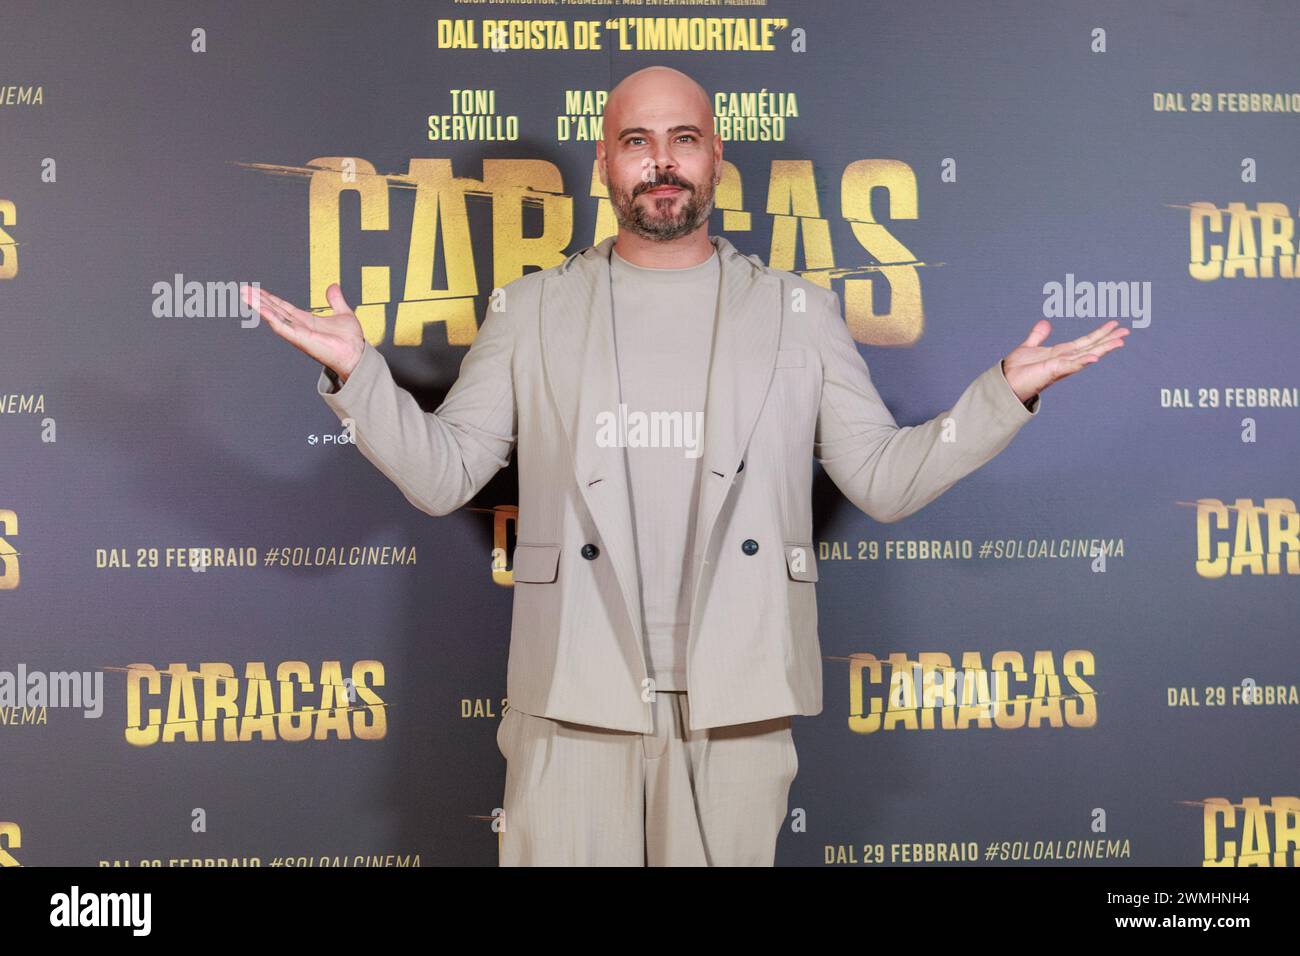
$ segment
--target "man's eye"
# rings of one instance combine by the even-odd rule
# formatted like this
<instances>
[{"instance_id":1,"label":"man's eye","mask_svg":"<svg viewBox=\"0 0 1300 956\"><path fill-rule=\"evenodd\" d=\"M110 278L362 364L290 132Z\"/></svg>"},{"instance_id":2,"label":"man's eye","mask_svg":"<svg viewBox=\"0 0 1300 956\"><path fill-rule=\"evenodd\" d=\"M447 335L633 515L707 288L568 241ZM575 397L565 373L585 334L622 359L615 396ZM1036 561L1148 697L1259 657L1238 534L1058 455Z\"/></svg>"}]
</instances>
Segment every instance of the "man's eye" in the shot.
<instances>
[{"instance_id":1,"label":"man's eye","mask_svg":"<svg viewBox=\"0 0 1300 956\"><path fill-rule=\"evenodd\" d=\"M678 139L686 139L691 141L695 141L695 136L692 134L682 134Z\"/></svg>"}]
</instances>

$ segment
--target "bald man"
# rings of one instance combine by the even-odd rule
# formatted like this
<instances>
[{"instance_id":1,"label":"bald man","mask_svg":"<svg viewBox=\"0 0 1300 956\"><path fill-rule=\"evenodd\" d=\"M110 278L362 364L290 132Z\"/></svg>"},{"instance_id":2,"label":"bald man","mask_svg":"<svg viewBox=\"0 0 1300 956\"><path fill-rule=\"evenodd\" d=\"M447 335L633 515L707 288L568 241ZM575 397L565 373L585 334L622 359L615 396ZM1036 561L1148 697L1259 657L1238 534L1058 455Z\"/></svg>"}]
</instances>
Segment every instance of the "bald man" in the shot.
<instances>
[{"instance_id":1,"label":"bald man","mask_svg":"<svg viewBox=\"0 0 1300 956\"><path fill-rule=\"evenodd\" d=\"M517 449L520 483L507 710L496 738L507 763L501 865L771 865L797 767L790 717L821 712L821 659L817 635L811 514L811 461L814 457L856 506L883 522L909 515L997 454L1038 410L1040 391L1120 346L1127 331L1111 322L1072 342L1043 347L1050 325L1041 320L1021 345L978 377L949 410L922 425L900 428L883 405L830 290L741 254L726 239L706 233L723 155L706 90L680 71L658 66L632 73L610 92L595 157L619 225L618 235L507 285L505 312L489 311L444 403L427 414L394 381L335 284L327 291L333 314L315 316L265 292L246 293L273 330L322 364L317 391L341 419L352 418L358 447L419 509L445 515L468 501Z\"/></svg>"}]
</instances>

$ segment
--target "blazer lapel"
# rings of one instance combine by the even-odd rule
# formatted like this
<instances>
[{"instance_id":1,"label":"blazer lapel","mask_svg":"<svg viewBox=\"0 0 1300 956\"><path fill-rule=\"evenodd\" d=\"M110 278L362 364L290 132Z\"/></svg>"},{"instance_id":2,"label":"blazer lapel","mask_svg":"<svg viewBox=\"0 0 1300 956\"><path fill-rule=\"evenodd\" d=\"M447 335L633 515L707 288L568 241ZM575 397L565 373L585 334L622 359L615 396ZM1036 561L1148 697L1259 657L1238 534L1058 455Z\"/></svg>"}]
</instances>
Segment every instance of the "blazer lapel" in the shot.
<instances>
[{"instance_id":1,"label":"blazer lapel","mask_svg":"<svg viewBox=\"0 0 1300 956\"><path fill-rule=\"evenodd\" d=\"M640 586L625 448L616 445L598 446L599 414L619 414L620 391L614 344L614 330L607 271L614 236L569 258L558 274L547 278L542 294L541 339L546 376L569 442L577 484L599 533L601 550L611 563L622 591L639 644L643 645Z\"/></svg>"},{"instance_id":2,"label":"blazer lapel","mask_svg":"<svg viewBox=\"0 0 1300 956\"><path fill-rule=\"evenodd\" d=\"M641 598L625 447L597 445L598 415L604 412L617 415L620 396L609 285L609 260L616 237L612 236L571 256L556 274L547 279L542 293L541 338L546 377L570 445L576 479L622 590L636 634L642 641ZM697 602L703 562L723 502L737 473L771 381L779 342L782 310L780 280L766 274L722 236L712 237L720 259L720 281L705 405L702 463L691 574Z\"/></svg>"},{"instance_id":3,"label":"blazer lapel","mask_svg":"<svg viewBox=\"0 0 1300 956\"><path fill-rule=\"evenodd\" d=\"M704 437L692 573L692 632L705 562L720 510L735 479L771 383L779 345L782 313L781 283L735 249L724 237L713 237L721 257L720 293L709 372L704 421Z\"/></svg>"}]
</instances>

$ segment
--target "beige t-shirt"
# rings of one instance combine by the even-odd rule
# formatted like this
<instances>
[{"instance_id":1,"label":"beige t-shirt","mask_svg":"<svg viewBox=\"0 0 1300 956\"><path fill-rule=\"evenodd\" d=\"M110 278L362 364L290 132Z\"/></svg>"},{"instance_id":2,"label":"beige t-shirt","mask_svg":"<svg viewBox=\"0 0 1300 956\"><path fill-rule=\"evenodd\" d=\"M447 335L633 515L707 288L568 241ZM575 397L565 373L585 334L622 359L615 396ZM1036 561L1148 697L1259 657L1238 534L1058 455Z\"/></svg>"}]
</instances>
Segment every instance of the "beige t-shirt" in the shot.
<instances>
[{"instance_id":1,"label":"beige t-shirt","mask_svg":"<svg viewBox=\"0 0 1300 956\"><path fill-rule=\"evenodd\" d=\"M642 596L647 662L656 690L686 690L686 645L692 597L689 571L694 545L697 489L702 469L703 418L720 271L718 252L699 265L678 269L648 268L632 264L611 249L615 336L622 405L626 419L625 441Z\"/></svg>"}]
</instances>

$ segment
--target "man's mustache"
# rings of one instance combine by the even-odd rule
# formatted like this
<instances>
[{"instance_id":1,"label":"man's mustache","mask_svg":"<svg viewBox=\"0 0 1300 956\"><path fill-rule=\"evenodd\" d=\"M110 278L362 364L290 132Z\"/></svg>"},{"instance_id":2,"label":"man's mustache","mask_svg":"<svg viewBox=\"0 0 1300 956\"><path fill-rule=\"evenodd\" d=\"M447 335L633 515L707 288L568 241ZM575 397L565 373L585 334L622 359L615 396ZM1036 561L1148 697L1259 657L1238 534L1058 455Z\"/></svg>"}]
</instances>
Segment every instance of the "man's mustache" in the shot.
<instances>
[{"instance_id":1,"label":"man's mustache","mask_svg":"<svg viewBox=\"0 0 1300 956\"><path fill-rule=\"evenodd\" d=\"M636 188L632 194L633 198L646 191L667 186L673 186L694 192L694 187L688 183L671 174L666 174L658 179L642 183Z\"/></svg>"}]
</instances>

